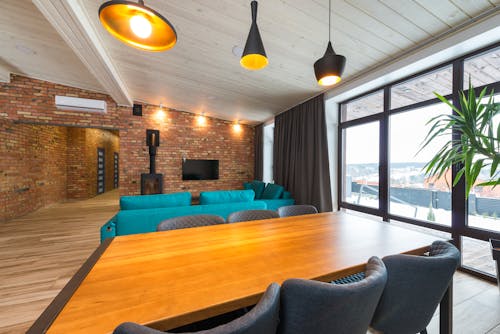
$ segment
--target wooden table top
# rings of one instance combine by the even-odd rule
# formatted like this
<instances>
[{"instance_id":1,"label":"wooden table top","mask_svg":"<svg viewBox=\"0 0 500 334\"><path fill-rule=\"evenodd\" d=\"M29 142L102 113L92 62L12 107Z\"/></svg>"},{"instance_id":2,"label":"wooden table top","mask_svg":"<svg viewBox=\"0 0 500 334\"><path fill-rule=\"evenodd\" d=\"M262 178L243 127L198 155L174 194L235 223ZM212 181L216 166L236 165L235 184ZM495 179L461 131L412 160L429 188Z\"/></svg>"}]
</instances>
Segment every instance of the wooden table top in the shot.
<instances>
[{"instance_id":1,"label":"wooden table top","mask_svg":"<svg viewBox=\"0 0 500 334\"><path fill-rule=\"evenodd\" d=\"M312 215L247 222L118 237L113 240L49 328L48 333L111 333L118 324L129 320L164 330L172 328L256 303L271 281L280 283L289 278L301 278L329 281L363 270L368 258L373 255L381 257L398 253L423 254L436 237L343 213L325 213Z\"/></svg>"}]
</instances>

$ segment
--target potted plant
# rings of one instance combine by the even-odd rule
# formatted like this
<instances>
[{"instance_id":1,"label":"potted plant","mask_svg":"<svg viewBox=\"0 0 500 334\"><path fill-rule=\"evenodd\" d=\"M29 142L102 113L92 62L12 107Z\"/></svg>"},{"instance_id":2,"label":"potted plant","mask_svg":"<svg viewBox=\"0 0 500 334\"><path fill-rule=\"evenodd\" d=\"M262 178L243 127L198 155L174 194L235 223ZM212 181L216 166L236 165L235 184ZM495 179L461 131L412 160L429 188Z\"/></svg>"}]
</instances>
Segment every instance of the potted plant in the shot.
<instances>
[{"instance_id":1,"label":"potted plant","mask_svg":"<svg viewBox=\"0 0 500 334\"><path fill-rule=\"evenodd\" d=\"M446 174L454 165L458 166L458 171L452 183L453 188L463 176L465 177L466 193L467 199L472 188L475 184L482 169L489 167L489 179L476 185L479 186L496 186L500 184L500 167L500 121L495 128L494 121L495 116L500 116L500 103L495 103L493 99L493 89L490 93L487 103L481 103L486 94L487 88L483 89L477 98L469 78L469 85L468 96L462 91L460 95L460 108L456 107L441 95L434 93L441 101L451 107L455 113L436 116L427 123L431 127L422 145L421 150L431 143L436 138L443 136L451 138L424 167L425 174L429 177L439 178ZM500 288L500 240L490 239L491 249L493 258L497 263L497 278ZM458 130L460 137L452 139L452 129Z\"/></svg>"},{"instance_id":2,"label":"potted plant","mask_svg":"<svg viewBox=\"0 0 500 334\"><path fill-rule=\"evenodd\" d=\"M423 168L427 177L442 178L455 164L459 168L455 178L453 179L452 186L456 186L461 177L465 177L467 199L482 169L489 168L489 179L476 185L479 186L495 186L500 184L500 121L495 130L494 117L500 114L500 103L495 103L493 99L493 89L490 93L487 103L481 103L486 94L487 88L486 86L477 97L469 79L469 88L467 97L464 91L460 92L460 108L458 108L441 95L434 93L441 101L449 106L456 113L452 114L442 114L431 119L427 124L431 126L419 152L437 138L444 136L450 139ZM458 130L460 138L452 138L452 129Z\"/></svg>"}]
</instances>

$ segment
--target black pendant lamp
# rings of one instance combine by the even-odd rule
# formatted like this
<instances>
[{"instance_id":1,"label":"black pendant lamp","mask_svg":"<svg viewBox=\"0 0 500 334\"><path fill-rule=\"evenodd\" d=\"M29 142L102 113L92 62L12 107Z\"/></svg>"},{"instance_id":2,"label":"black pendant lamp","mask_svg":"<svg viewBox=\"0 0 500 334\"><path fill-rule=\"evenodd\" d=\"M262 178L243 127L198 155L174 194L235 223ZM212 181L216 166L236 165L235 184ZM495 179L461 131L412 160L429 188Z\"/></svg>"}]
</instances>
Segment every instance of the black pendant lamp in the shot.
<instances>
[{"instance_id":1,"label":"black pendant lamp","mask_svg":"<svg viewBox=\"0 0 500 334\"><path fill-rule=\"evenodd\" d=\"M108 1L101 5L99 9L99 16L101 23L110 34L124 43L142 50L151 51L164 51L170 49L176 44L177 38L176 32L174 28L166 18L154 10L144 5L144 0L139 0L138 2L130 1L112 0L114 1Z\"/></svg>"},{"instance_id":2,"label":"black pendant lamp","mask_svg":"<svg viewBox=\"0 0 500 334\"><path fill-rule=\"evenodd\" d=\"M324 86L330 86L335 84L341 81L341 77L345 68L346 58L341 55L337 55L334 51L331 42L330 34L331 28L331 0L329 0L329 40L326 51L322 58L318 59L314 64L315 75L319 85Z\"/></svg>"},{"instance_id":3,"label":"black pendant lamp","mask_svg":"<svg viewBox=\"0 0 500 334\"><path fill-rule=\"evenodd\" d=\"M241 66L249 70L259 70L267 66L268 62L261 37L259 31L256 21L257 17L257 1L251 1L252 22L245 46L240 62Z\"/></svg>"}]
</instances>

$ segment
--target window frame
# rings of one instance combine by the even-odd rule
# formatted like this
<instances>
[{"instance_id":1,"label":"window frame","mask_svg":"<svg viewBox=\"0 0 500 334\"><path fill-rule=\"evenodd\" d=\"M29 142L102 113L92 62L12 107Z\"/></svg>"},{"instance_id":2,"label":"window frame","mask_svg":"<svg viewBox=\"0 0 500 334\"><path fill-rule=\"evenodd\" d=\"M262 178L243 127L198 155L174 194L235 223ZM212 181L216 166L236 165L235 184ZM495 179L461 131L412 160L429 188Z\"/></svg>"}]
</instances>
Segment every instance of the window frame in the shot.
<instances>
[{"instance_id":1,"label":"window frame","mask_svg":"<svg viewBox=\"0 0 500 334\"><path fill-rule=\"evenodd\" d=\"M468 205L465 199L465 183L463 177L458 184L451 189L451 226L444 225L396 215L389 212L389 116L395 114L439 103L440 99L434 98L397 108L391 110L391 87L416 78L448 66L452 66L452 93L444 97L453 101L454 105L459 107L459 92L463 89L464 77L464 63L467 59L479 56L500 47L500 41L489 46L413 74L338 103L338 160L337 167L338 187L337 206L338 210L345 209L353 210L381 217L383 221L389 222L393 220L446 232L451 234L454 243L461 252L462 250L461 236L486 241L492 238L500 239L500 232L485 230L467 225ZM379 120L380 129L379 152L379 208L372 208L350 203L343 201L343 193L345 178L344 162L345 142L344 130L352 126L368 123ZM344 122L341 121L342 111L342 105L380 91L383 90L383 97L384 101L383 112ZM463 265L461 260L460 266L461 270L491 281L497 281L493 275ZM477 94L486 87L500 93L500 79L499 81L474 88ZM452 169L452 179L456 174L458 169L456 165ZM457 131L453 131L452 136L457 139L460 135ZM468 89L463 91L467 94Z\"/></svg>"}]
</instances>

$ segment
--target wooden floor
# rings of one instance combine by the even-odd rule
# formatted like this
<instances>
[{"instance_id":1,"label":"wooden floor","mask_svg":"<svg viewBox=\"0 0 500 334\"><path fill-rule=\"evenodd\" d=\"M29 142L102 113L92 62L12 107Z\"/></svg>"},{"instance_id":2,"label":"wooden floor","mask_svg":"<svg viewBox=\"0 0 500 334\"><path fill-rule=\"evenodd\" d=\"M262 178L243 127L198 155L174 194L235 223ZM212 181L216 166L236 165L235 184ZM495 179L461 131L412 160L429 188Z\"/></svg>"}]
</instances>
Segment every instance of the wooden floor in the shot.
<instances>
[{"instance_id":1,"label":"wooden floor","mask_svg":"<svg viewBox=\"0 0 500 334\"><path fill-rule=\"evenodd\" d=\"M99 228L118 211L118 191L112 191L89 200L55 205L0 225L0 333L24 333L86 259L99 244ZM463 273L458 272L455 276L454 303L454 333L474 334L479 333L500 334L500 292L496 285L475 278ZM430 334L438 333L438 320L437 313L428 329Z\"/></svg>"},{"instance_id":2,"label":"wooden floor","mask_svg":"<svg viewBox=\"0 0 500 334\"><path fill-rule=\"evenodd\" d=\"M0 224L0 333L24 333L41 313L99 244L100 238L99 228L118 211L118 190L114 190L89 200L53 205L22 217Z\"/></svg>"}]
</instances>

